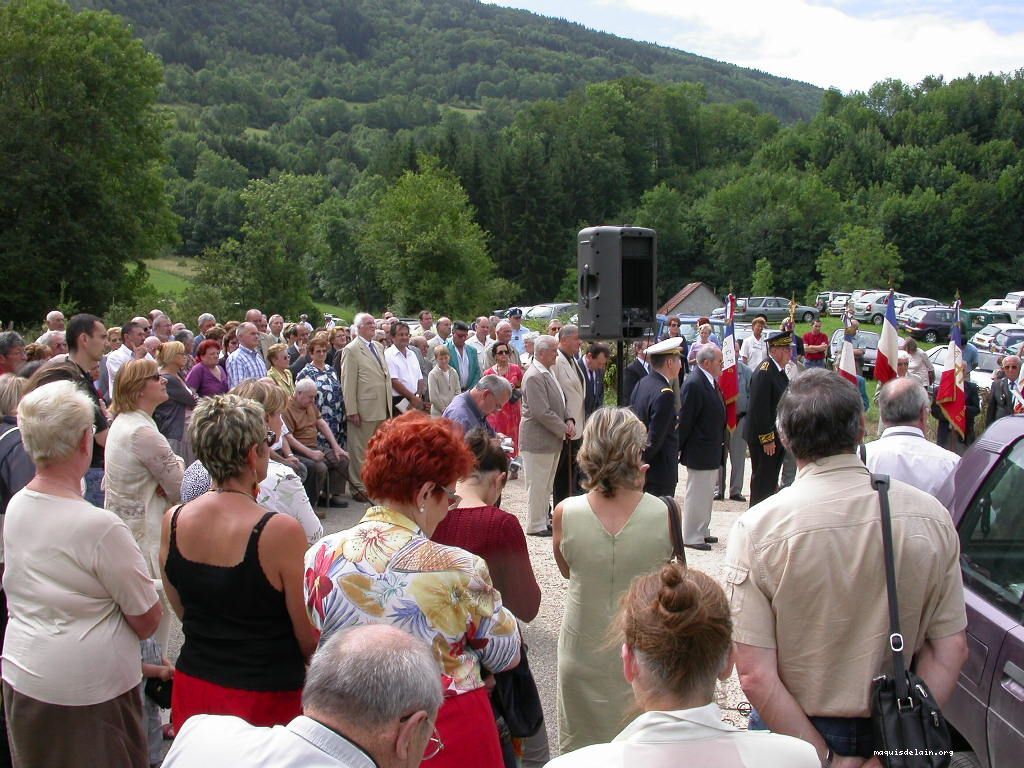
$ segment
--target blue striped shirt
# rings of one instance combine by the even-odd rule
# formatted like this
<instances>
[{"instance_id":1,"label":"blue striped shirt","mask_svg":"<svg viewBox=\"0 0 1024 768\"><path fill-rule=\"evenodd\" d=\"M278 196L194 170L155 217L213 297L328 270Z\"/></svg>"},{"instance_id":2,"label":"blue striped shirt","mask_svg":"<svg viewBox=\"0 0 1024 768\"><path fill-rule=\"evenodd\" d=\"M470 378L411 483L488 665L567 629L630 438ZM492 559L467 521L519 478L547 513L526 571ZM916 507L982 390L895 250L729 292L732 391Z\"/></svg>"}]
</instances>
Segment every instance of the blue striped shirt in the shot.
<instances>
[{"instance_id":1,"label":"blue striped shirt","mask_svg":"<svg viewBox=\"0 0 1024 768\"><path fill-rule=\"evenodd\" d=\"M267 365L258 348L254 350L250 350L240 345L239 348L230 354L227 364L227 370L230 386L234 387L246 380L262 378L267 375Z\"/></svg>"}]
</instances>

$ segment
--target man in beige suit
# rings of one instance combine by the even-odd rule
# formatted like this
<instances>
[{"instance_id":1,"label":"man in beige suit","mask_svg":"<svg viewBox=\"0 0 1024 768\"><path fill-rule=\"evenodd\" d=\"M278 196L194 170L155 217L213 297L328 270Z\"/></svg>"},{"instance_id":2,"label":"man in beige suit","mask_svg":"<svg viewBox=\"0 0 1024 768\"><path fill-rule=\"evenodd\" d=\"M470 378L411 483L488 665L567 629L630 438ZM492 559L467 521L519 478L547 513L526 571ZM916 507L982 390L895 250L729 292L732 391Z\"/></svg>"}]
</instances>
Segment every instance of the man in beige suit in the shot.
<instances>
[{"instance_id":1,"label":"man in beige suit","mask_svg":"<svg viewBox=\"0 0 1024 768\"><path fill-rule=\"evenodd\" d=\"M368 443L378 426L391 416L391 381L382 346L373 340L376 329L375 319L369 313L358 313L355 318L357 337L346 346L342 370L341 382L348 423L349 478L353 489L352 498L361 502L368 501L361 477L361 468L364 461Z\"/></svg>"},{"instance_id":2,"label":"man in beige suit","mask_svg":"<svg viewBox=\"0 0 1024 768\"><path fill-rule=\"evenodd\" d=\"M581 444L585 415L584 405L586 389L584 373L578 359L581 343L578 326L570 324L561 327L558 338L558 351L554 373L555 377L565 396L567 418L575 426L575 437L563 443L555 475L553 489L553 505L556 505L565 498L581 493L576 455Z\"/></svg>"},{"instance_id":3,"label":"man in beige suit","mask_svg":"<svg viewBox=\"0 0 1024 768\"><path fill-rule=\"evenodd\" d=\"M554 370L558 353L558 343L553 336L540 336L535 341L534 360L527 370L522 383L522 418L520 432L520 448L528 497L528 513L527 534L537 536L552 536L547 516L554 477L563 443L575 437L575 425L568 417L566 410L566 398L554 375Z\"/></svg>"}]
</instances>

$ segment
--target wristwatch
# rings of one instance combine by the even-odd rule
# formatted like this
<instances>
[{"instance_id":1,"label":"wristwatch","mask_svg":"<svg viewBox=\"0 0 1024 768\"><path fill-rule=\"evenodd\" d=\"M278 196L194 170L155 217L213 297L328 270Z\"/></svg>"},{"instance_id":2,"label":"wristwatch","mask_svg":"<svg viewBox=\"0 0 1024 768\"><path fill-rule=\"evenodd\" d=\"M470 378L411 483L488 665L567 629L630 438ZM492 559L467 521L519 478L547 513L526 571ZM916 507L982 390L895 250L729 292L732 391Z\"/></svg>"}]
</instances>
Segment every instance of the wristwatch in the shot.
<instances>
[{"instance_id":1,"label":"wristwatch","mask_svg":"<svg viewBox=\"0 0 1024 768\"><path fill-rule=\"evenodd\" d=\"M831 768L835 756L831 748L832 747L827 746L827 750L825 758L821 761L821 768Z\"/></svg>"}]
</instances>

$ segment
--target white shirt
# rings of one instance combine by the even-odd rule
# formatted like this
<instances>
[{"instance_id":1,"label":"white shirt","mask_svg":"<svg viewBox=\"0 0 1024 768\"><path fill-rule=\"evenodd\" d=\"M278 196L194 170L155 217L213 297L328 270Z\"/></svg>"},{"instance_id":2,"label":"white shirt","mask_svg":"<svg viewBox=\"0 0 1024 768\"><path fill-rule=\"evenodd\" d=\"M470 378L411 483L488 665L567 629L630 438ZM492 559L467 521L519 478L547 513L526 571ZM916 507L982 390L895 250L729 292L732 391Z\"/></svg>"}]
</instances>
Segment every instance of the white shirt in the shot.
<instances>
[{"instance_id":1,"label":"white shirt","mask_svg":"<svg viewBox=\"0 0 1024 768\"><path fill-rule=\"evenodd\" d=\"M458 370L460 381L460 385L463 390L468 386L470 369L469 358L470 351L468 341L460 351L457 346L453 344L455 361L456 365L454 367Z\"/></svg>"},{"instance_id":2,"label":"white shirt","mask_svg":"<svg viewBox=\"0 0 1024 768\"><path fill-rule=\"evenodd\" d=\"M866 444L866 464L870 472L884 474L918 488L933 496L947 508L953 499L954 485L953 477L960 459L958 455L929 441L919 428L910 426L895 426L886 428L879 439Z\"/></svg>"},{"instance_id":3,"label":"white shirt","mask_svg":"<svg viewBox=\"0 0 1024 768\"><path fill-rule=\"evenodd\" d=\"M385 360L388 367L390 378L397 379L412 393L419 393L419 384L422 379L422 371L415 353L408 347L404 356L396 345L392 345L384 353ZM391 391L392 395L397 397L401 394L392 387Z\"/></svg>"},{"instance_id":4,"label":"white shirt","mask_svg":"<svg viewBox=\"0 0 1024 768\"><path fill-rule=\"evenodd\" d=\"M179 731L163 763L163 768L305 768L376 768L376 762L360 748L333 730L305 716L296 717L286 726L277 725L271 728L253 726L235 716L195 715L189 719Z\"/></svg>"},{"instance_id":5,"label":"white shirt","mask_svg":"<svg viewBox=\"0 0 1024 768\"><path fill-rule=\"evenodd\" d=\"M487 350L496 342L487 336L482 343L474 333L467 340L466 344L471 347L476 351L478 359L483 367L483 363Z\"/></svg>"},{"instance_id":6,"label":"white shirt","mask_svg":"<svg viewBox=\"0 0 1024 768\"><path fill-rule=\"evenodd\" d=\"M159 600L145 560L129 529L114 513L94 507L86 501L56 497L25 488L13 497L7 509L4 531L6 559L3 581L10 615L3 651L3 680L20 693L40 701L67 706L88 706L111 700L140 684L139 639L123 617L144 614Z\"/></svg>"},{"instance_id":7,"label":"white shirt","mask_svg":"<svg viewBox=\"0 0 1024 768\"><path fill-rule=\"evenodd\" d=\"M648 712L639 716L608 744L598 744L579 749L550 761L546 768L676 768L680 766L713 766L717 768L819 768L820 762L814 748L808 743L793 737L762 731L743 731L723 722L718 705L712 704L685 710Z\"/></svg>"},{"instance_id":8,"label":"white shirt","mask_svg":"<svg viewBox=\"0 0 1024 768\"><path fill-rule=\"evenodd\" d=\"M763 331L760 341L751 335L743 340L740 350L740 356L751 369L755 369L764 359L768 357L766 335Z\"/></svg>"},{"instance_id":9,"label":"white shirt","mask_svg":"<svg viewBox=\"0 0 1024 768\"><path fill-rule=\"evenodd\" d=\"M113 398L116 374L123 365L134 357L134 352L127 345L123 345L106 356L106 363L108 379L109 393L109 397ZM148 352L143 359L155 360Z\"/></svg>"}]
</instances>

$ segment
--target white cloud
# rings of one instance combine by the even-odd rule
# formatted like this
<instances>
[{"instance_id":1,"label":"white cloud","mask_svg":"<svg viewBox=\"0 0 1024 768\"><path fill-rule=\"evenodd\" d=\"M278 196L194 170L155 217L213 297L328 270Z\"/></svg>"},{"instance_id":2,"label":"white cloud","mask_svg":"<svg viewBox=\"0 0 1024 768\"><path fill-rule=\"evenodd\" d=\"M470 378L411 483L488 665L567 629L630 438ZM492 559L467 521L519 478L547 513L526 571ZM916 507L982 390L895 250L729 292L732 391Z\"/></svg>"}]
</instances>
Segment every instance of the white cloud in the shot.
<instances>
[{"instance_id":1,"label":"white cloud","mask_svg":"<svg viewBox=\"0 0 1024 768\"><path fill-rule=\"evenodd\" d=\"M845 91L867 89L877 81L893 77L913 85L928 75L942 75L948 80L970 73L1012 72L1024 65L1024 32L999 33L985 19L965 18L972 10L933 1L925 4L876 2L865 4L841 0L696 0L578 0L573 6L590 5L592 10L579 22L602 29L601 13L615 9L655 17L658 23L648 40L697 54L826 87L836 86ZM514 0L498 0L503 4L515 4Z\"/></svg>"}]
</instances>

